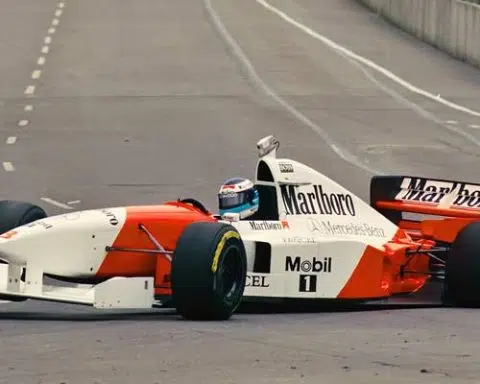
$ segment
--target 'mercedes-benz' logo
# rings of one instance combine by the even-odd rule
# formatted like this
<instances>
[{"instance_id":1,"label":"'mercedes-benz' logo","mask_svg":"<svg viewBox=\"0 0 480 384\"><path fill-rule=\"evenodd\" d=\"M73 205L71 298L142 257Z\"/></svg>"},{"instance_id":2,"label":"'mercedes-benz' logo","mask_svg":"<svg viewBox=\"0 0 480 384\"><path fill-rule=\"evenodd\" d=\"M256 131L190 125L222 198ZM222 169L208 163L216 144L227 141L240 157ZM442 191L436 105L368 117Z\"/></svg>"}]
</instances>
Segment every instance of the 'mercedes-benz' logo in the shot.
<instances>
[{"instance_id":1,"label":"'mercedes-benz' logo","mask_svg":"<svg viewBox=\"0 0 480 384\"><path fill-rule=\"evenodd\" d=\"M309 220L308 218L307 224L309 231L313 232L317 232L324 233L324 229L322 223L312 218L310 218Z\"/></svg>"},{"instance_id":2,"label":"'mercedes-benz' logo","mask_svg":"<svg viewBox=\"0 0 480 384\"><path fill-rule=\"evenodd\" d=\"M356 216L356 212L352 195L345 193L325 193L321 185L313 185L312 191L299 192L295 186L291 185L280 185L281 193L283 202L287 215L298 215L307 214Z\"/></svg>"},{"instance_id":3,"label":"'mercedes-benz' logo","mask_svg":"<svg viewBox=\"0 0 480 384\"><path fill-rule=\"evenodd\" d=\"M382 228L365 222L353 223L343 223L341 224L333 223L329 220L319 220L315 218L308 218L307 223L307 228L312 234L336 236L356 236L377 237L382 238L386 237L385 230Z\"/></svg>"}]
</instances>

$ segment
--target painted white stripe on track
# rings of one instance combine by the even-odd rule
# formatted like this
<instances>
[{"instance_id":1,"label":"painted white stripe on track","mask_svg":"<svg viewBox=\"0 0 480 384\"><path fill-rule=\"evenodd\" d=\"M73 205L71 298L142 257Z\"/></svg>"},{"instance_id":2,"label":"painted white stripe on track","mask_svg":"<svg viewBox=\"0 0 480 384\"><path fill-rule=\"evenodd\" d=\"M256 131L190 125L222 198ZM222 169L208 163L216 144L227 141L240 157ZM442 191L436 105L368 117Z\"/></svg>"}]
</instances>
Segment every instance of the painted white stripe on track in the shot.
<instances>
[{"instance_id":1,"label":"painted white stripe on track","mask_svg":"<svg viewBox=\"0 0 480 384\"><path fill-rule=\"evenodd\" d=\"M214 9L210 0L204 0L204 6L214 25L225 41L230 47L237 59L245 68L251 80L266 94L274 100L298 120L310 128L321 137L324 142L341 158L345 161L372 174L383 174L379 170L374 169L360 161L355 155L339 145L329 136L327 132L299 111L285 100L266 84L262 78L260 77L252 63L229 32Z\"/></svg>"},{"instance_id":2,"label":"painted white stripe on track","mask_svg":"<svg viewBox=\"0 0 480 384\"><path fill-rule=\"evenodd\" d=\"M480 141L474 136L457 126L450 125L445 123L434 115L408 99L402 95L375 78L368 70L366 67L359 62L341 53L338 53L343 57L361 70L366 78L374 84L381 90L392 97L393 99L409 108L422 117L433 122L441 127L462 137L480 147Z\"/></svg>"},{"instance_id":3,"label":"painted white stripe on track","mask_svg":"<svg viewBox=\"0 0 480 384\"><path fill-rule=\"evenodd\" d=\"M33 95L35 91L35 87L34 85L30 85L26 87L25 94L29 95Z\"/></svg>"},{"instance_id":4,"label":"painted white stripe on track","mask_svg":"<svg viewBox=\"0 0 480 384\"><path fill-rule=\"evenodd\" d=\"M52 205L65 209L70 210L74 209L73 208L65 204L52 199L47 197L41 197L41 200Z\"/></svg>"},{"instance_id":5,"label":"painted white stripe on track","mask_svg":"<svg viewBox=\"0 0 480 384\"><path fill-rule=\"evenodd\" d=\"M3 166L5 171L10 172L16 171L15 170L15 169L12 163L10 162L3 162Z\"/></svg>"},{"instance_id":6,"label":"painted white stripe on track","mask_svg":"<svg viewBox=\"0 0 480 384\"><path fill-rule=\"evenodd\" d=\"M305 25L297 21L279 9L273 6L264 0L254 0L259 4L285 21L306 33L310 36L320 41L343 56L349 58L374 70L380 73L392 81L400 85L413 93L416 93L452 109L460 111L473 116L480 117L480 112L444 99L438 94L436 95L418 87L399 77L389 70L362 56L357 54L341 45L322 35ZM408 105L422 116L431 120L445 128L465 138L480 147L480 141L476 138L460 128L452 127L445 124L429 112L417 105L404 99L395 92L384 85L379 86L391 95L396 94L395 98L403 103ZM370 74L368 77L373 81L373 78ZM381 82L374 80L377 85Z\"/></svg>"},{"instance_id":7,"label":"painted white stripe on track","mask_svg":"<svg viewBox=\"0 0 480 384\"><path fill-rule=\"evenodd\" d=\"M303 31L312 37L322 42L331 48L341 52L346 55L379 72L391 80L411 91L456 110L469 114L473 116L480 117L480 112L476 111L464 106L455 103L442 98L439 94L435 95L410 83L396 75L389 70L362 56L357 54L315 31L303 24L293 19L284 12L273 6L264 0L255 0L256 2L294 26Z\"/></svg>"},{"instance_id":8,"label":"painted white stripe on track","mask_svg":"<svg viewBox=\"0 0 480 384\"><path fill-rule=\"evenodd\" d=\"M40 70L34 70L32 73L31 78L34 79L38 79L41 75L42 71Z\"/></svg>"}]
</instances>

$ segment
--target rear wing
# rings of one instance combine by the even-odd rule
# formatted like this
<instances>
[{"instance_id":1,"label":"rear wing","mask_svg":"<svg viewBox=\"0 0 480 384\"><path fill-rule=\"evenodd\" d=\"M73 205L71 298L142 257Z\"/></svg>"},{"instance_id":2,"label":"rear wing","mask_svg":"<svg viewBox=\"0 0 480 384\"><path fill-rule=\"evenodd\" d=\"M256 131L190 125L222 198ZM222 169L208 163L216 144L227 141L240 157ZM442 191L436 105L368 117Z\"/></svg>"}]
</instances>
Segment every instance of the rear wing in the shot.
<instances>
[{"instance_id":1,"label":"rear wing","mask_svg":"<svg viewBox=\"0 0 480 384\"><path fill-rule=\"evenodd\" d=\"M409 176L375 176L371 178L370 189L370 205L400 227L408 229L418 229L421 220L447 218L480 219L480 184L476 183Z\"/></svg>"}]
</instances>

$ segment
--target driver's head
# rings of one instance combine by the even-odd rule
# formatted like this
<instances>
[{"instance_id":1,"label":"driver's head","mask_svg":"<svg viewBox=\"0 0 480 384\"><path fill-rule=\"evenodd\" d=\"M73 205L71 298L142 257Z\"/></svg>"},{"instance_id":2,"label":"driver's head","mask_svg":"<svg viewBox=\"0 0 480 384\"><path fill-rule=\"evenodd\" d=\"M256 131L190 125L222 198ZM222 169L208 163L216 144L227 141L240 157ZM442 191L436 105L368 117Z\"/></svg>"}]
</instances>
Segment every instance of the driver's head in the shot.
<instances>
[{"instance_id":1,"label":"driver's head","mask_svg":"<svg viewBox=\"0 0 480 384\"><path fill-rule=\"evenodd\" d=\"M222 216L228 213L234 213L239 214L241 220L252 215L259 209L259 195L253 184L249 179L243 178L233 178L224 182L218 193L219 207L219 214Z\"/></svg>"}]
</instances>

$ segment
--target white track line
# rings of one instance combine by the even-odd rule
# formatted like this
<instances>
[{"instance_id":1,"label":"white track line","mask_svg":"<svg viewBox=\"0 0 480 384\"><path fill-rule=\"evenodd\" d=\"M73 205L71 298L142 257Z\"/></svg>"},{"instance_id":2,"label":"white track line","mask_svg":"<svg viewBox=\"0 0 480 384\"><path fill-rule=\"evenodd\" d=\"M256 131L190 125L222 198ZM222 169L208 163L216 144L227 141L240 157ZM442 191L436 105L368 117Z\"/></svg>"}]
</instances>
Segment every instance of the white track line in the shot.
<instances>
[{"instance_id":1,"label":"white track line","mask_svg":"<svg viewBox=\"0 0 480 384\"><path fill-rule=\"evenodd\" d=\"M480 117L480 112L476 111L464 106L455 103L442 98L439 94L435 95L410 83L396 75L389 70L364 57L359 55L348 49L336 43L327 37L320 34L303 24L295 20L282 11L263 0L254 0L268 10L274 13L287 22L301 30L312 37L322 42L331 48L340 52L353 59L358 61L383 75L412 92L419 94L427 98L453 109L469 114L473 116Z\"/></svg>"},{"instance_id":2,"label":"white track line","mask_svg":"<svg viewBox=\"0 0 480 384\"><path fill-rule=\"evenodd\" d=\"M382 82L376 79L363 64L339 52L338 54L343 57L355 66L359 68L368 80L369 80L381 90L392 97L393 99L409 108L422 117L433 122L438 125L468 140L478 146L480 146L480 140L474 136L455 125L451 125L447 124L442 120L420 106L409 100L393 89L387 86Z\"/></svg>"},{"instance_id":3,"label":"white track line","mask_svg":"<svg viewBox=\"0 0 480 384\"><path fill-rule=\"evenodd\" d=\"M51 26L47 31L50 36L56 32L56 26L60 24L59 18L63 12L62 8L65 8L65 2L59 2L55 11L55 16L51 22ZM41 52L44 55L50 51L49 45L52 41L52 37L47 35L44 39L44 45L42 45ZM67 209L73 209L73 208L49 198L41 198L45 201L57 206ZM34 95L36 89L36 85L30 84L25 89L24 94L28 96ZM3 162L2 164L5 171L11 172L16 170L11 162ZM35 69L31 74L31 80L38 80L42 73L42 69ZM5 142L8 145L14 145L17 141L17 136L9 136ZM40 56L37 60L37 65L42 66L45 64L46 60L44 56ZM18 126L23 127L27 126L30 120L24 119L18 121ZM29 112L33 110L33 105L29 104L24 106L24 111Z\"/></svg>"},{"instance_id":4,"label":"white track line","mask_svg":"<svg viewBox=\"0 0 480 384\"><path fill-rule=\"evenodd\" d=\"M33 85L29 85L25 90L25 94L28 95L33 95L35 91L35 88L37 88Z\"/></svg>"},{"instance_id":5,"label":"white track line","mask_svg":"<svg viewBox=\"0 0 480 384\"><path fill-rule=\"evenodd\" d=\"M34 70L32 73L31 77L32 79L36 79L40 78L42 71L40 70Z\"/></svg>"},{"instance_id":6,"label":"white track line","mask_svg":"<svg viewBox=\"0 0 480 384\"><path fill-rule=\"evenodd\" d=\"M68 205L65 204L52 199L47 197L41 197L41 200L52 205L65 209L70 210L74 209Z\"/></svg>"},{"instance_id":7,"label":"white track line","mask_svg":"<svg viewBox=\"0 0 480 384\"><path fill-rule=\"evenodd\" d=\"M258 74L255 68L249 59L228 31L211 4L211 0L204 0L204 5L213 23L227 44L228 44L240 63L244 66L250 78L256 85L259 88L298 120L310 128L319 135L328 146L341 158L347 162L355 166L373 174L383 174L379 170L374 169L363 163L352 153L339 145L329 136L327 132L291 105L268 86Z\"/></svg>"},{"instance_id":8,"label":"white track line","mask_svg":"<svg viewBox=\"0 0 480 384\"><path fill-rule=\"evenodd\" d=\"M5 171L10 172L16 171L15 170L15 169L12 163L10 162L3 162L3 166Z\"/></svg>"}]
</instances>

